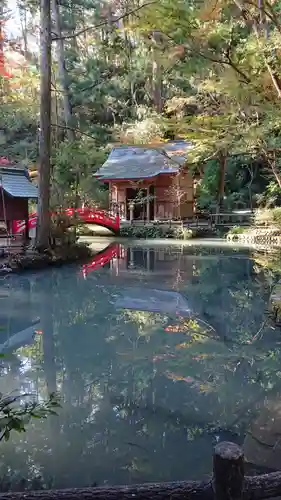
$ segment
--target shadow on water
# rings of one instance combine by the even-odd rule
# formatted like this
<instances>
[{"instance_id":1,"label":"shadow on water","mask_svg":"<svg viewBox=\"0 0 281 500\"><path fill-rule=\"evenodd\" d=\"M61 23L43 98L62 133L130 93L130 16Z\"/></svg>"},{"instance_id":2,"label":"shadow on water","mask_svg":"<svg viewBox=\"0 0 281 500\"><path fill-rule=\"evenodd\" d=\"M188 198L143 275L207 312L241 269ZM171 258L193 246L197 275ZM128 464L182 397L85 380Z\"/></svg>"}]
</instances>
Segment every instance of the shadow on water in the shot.
<instances>
[{"instance_id":1,"label":"shadow on water","mask_svg":"<svg viewBox=\"0 0 281 500\"><path fill-rule=\"evenodd\" d=\"M105 249L98 248L96 256L82 267L72 266L20 277L10 276L0 282L0 350L8 354L1 362L0 391L5 393L17 388L37 394L38 398L45 398L49 392L58 391L61 395L63 403L58 417L51 417L46 421L34 420L28 427L26 434L14 435L10 441L1 445L0 474L34 480L38 477L45 487L74 487L108 483L113 484L200 478L210 473L212 448L217 441L230 440L244 445L246 458L258 472L281 467L281 446L278 439L281 434L281 409L280 330L271 325L267 312L274 275L260 267L255 261L252 249L208 246L202 247L126 245L113 243Z\"/></svg>"}]
</instances>

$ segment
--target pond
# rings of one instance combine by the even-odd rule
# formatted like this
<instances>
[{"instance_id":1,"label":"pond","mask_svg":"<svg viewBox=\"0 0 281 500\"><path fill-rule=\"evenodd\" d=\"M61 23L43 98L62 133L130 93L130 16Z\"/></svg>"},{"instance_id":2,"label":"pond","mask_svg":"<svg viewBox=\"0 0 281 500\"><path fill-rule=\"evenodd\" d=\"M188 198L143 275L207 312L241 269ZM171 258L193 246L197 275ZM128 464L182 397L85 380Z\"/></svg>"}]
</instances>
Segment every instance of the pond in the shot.
<instances>
[{"instance_id":1,"label":"pond","mask_svg":"<svg viewBox=\"0 0 281 500\"><path fill-rule=\"evenodd\" d=\"M205 478L211 471L211 457L214 444L221 440L231 440L243 445L249 469L265 471L281 467L281 447L278 436L281 432L281 369L280 364L281 330L273 325L267 313L271 289L278 276L262 267L261 261L269 256L250 249L214 246L183 246L143 243L134 245L114 244L97 254L90 263L7 277L0 282L0 351L6 355L1 359L0 391L5 394L16 389L33 394L40 400L46 399L49 392L57 391L62 398L58 416L51 416L45 421L33 419L24 434L13 434L7 443L1 442L0 476L6 478L0 488L22 489L22 478L33 488L42 486L58 488Z\"/></svg>"}]
</instances>

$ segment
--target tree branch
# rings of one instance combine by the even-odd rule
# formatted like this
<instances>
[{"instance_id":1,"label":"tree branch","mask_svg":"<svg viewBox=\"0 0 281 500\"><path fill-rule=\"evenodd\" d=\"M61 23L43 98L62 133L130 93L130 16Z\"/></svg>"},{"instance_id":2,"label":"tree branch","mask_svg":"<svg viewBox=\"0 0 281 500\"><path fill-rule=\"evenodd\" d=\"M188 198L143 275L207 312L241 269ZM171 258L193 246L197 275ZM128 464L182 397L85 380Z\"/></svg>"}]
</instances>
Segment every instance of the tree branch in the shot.
<instances>
[{"instance_id":1,"label":"tree branch","mask_svg":"<svg viewBox=\"0 0 281 500\"><path fill-rule=\"evenodd\" d=\"M280 33L281 33L281 25L278 20L278 18L275 13L271 6L268 2L266 2L267 8L271 11L269 12L264 6L260 6L259 9L261 11L271 20ZM246 0L246 4L248 4L252 6L257 8L257 4L250 0Z\"/></svg>"},{"instance_id":2,"label":"tree branch","mask_svg":"<svg viewBox=\"0 0 281 500\"><path fill-rule=\"evenodd\" d=\"M247 84L251 83L251 81L249 77L240 69L237 66L232 60L230 56L231 42L230 45L227 49L227 51L225 55L227 59L219 59L210 55L205 54L197 50L196 49L195 47L191 46L186 46L184 45L188 51L188 55L196 54L196 55L201 57L207 60L214 62L218 64L227 65L233 68L235 72L237 72L243 80L242 83L246 83ZM175 39L171 36L167 34L165 34L171 41L177 45L177 43Z\"/></svg>"},{"instance_id":3,"label":"tree branch","mask_svg":"<svg viewBox=\"0 0 281 500\"><path fill-rule=\"evenodd\" d=\"M51 123L51 127L67 130L71 130L71 131L79 133L79 134L89 138L96 141L97 143L97 141L96 137L92 136L91 135L84 132L76 128L70 127L65 126L67 125L61 125L53 123Z\"/></svg>"},{"instance_id":4,"label":"tree branch","mask_svg":"<svg viewBox=\"0 0 281 500\"><path fill-rule=\"evenodd\" d=\"M108 71L100 75L101 80L93 82L90 84L84 87L79 89L79 92L84 92L90 90L91 90L106 82L110 80L114 74L113 71Z\"/></svg>"},{"instance_id":5,"label":"tree branch","mask_svg":"<svg viewBox=\"0 0 281 500\"><path fill-rule=\"evenodd\" d=\"M246 9L243 0L233 0L236 6L238 7L245 22L253 31L257 40L258 44L260 45L259 27L256 21L252 16L250 12ZM268 61L267 57L261 47L261 51L263 54L264 62L276 91L279 98L281 98L281 81L278 74Z\"/></svg>"},{"instance_id":6,"label":"tree branch","mask_svg":"<svg viewBox=\"0 0 281 500\"><path fill-rule=\"evenodd\" d=\"M242 77L245 82L245 83L249 84L250 83L250 79L233 61L231 57L231 53L234 46L235 49L235 41L233 37L234 33L234 29L232 26L231 34L231 38L230 38L228 46L224 55L226 59L227 60L223 63L229 65Z\"/></svg>"},{"instance_id":7,"label":"tree branch","mask_svg":"<svg viewBox=\"0 0 281 500\"><path fill-rule=\"evenodd\" d=\"M195 51L197 55L200 56L205 59L219 64L226 65L227 65L233 68L235 72L236 72L240 75L243 80L243 83L249 84L251 81L249 77L241 70L237 67L237 66L231 59L228 55L226 55L227 59L228 60L222 59L218 59L209 55L200 52L193 49L192 50L193 54Z\"/></svg>"},{"instance_id":8,"label":"tree branch","mask_svg":"<svg viewBox=\"0 0 281 500\"><path fill-rule=\"evenodd\" d=\"M75 33L58 37L59 36L52 37L52 41L58 40L62 40L74 38L86 32L106 25L109 24L108 20L99 23L95 25L89 26L80 30ZM150 5L157 3L157 0L153 0L149 2L148 2L129 11L116 18L113 22L115 23L133 14Z\"/></svg>"}]
</instances>

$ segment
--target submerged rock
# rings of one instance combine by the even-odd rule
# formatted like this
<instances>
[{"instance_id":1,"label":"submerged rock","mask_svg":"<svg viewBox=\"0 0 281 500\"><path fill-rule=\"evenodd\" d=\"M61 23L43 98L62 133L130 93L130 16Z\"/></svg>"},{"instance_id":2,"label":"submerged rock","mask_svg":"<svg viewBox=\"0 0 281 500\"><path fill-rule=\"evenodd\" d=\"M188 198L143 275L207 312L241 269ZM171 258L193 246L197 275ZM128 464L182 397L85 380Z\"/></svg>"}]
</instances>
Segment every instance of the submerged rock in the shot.
<instances>
[{"instance_id":1,"label":"submerged rock","mask_svg":"<svg viewBox=\"0 0 281 500\"><path fill-rule=\"evenodd\" d=\"M277 470L281 469L281 403L274 401L268 401L265 408L261 412L258 418L253 423L244 440L244 451L246 460L257 465Z\"/></svg>"},{"instance_id":2,"label":"submerged rock","mask_svg":"<svg viewBox=\"0 0 281 500\"><path fill-rule=\"evenodd\" d=\"M270 297L269 308L270 315L275 322L276 324L280 325L281 323L281 281L280 279L276 285L275 285L271 295Z\"/></svg>"}]
</instances>

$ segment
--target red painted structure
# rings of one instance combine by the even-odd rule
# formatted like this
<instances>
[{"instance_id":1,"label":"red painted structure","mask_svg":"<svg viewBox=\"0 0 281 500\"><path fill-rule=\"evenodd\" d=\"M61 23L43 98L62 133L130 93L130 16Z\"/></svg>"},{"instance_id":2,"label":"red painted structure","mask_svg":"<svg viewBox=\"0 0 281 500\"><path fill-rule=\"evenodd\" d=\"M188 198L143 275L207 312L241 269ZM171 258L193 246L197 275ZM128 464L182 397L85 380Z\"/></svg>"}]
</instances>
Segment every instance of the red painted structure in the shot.
<instances>
[{"instance_id":1,"label":"red painted structure","mask_svg":"<svg viewBox=\"0 0 281 500\"><path fill-rule=\"evenodd\" d=\"M120 228L120 220L119 215L114 215L104 210L99 210L87 208L79 209L68 208L64 210L65 215L69 217L76 217L86 224L94 224L102 226L110 230L115 233L118 233ZM13 234L23 233L25 229L25 221L21 220L22 221L13 221L12 230ZM38 214L34 213L29 215L29 229L34 229L37 224L37 215Z\"/></svg>"},{"instance_id":2,"label":"red painted structure","mask_svg":"<svg viewBox=\"0 0 281 500\"><path fill-rule=\"evenodd\" d=\"M3 187L3 177L11 177L19 174L19 179L26 175L25 169L15 167L7 157L0 157L0 197L1 201L0 206L0 220L1 224L4 229L5 235L13 232L13 222L15 219L28 220L28 197L22 197L18 192L13 195Z\"/></svg>"}]
</instances>

